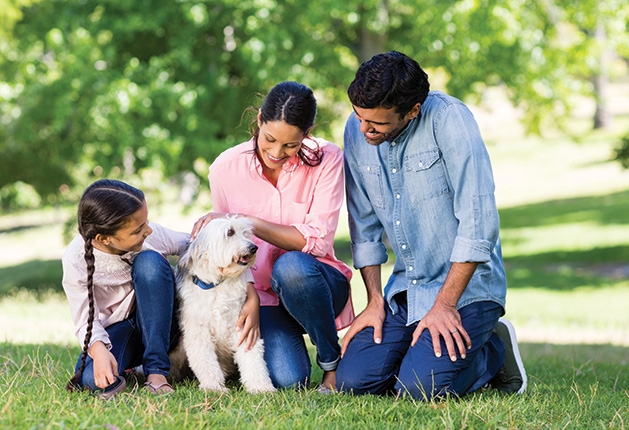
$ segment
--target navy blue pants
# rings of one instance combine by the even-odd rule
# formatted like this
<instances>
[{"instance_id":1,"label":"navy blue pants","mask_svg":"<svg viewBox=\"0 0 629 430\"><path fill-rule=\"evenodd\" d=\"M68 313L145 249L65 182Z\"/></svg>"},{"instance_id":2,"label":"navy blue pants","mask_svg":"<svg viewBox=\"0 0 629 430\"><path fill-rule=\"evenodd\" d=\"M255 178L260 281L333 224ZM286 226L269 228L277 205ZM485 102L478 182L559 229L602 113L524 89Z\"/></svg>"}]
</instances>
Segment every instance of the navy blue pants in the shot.
<instances>
[{"instance_id":1,"label":"navy blue pants","mask_svg":"<svg viewBox=\"0 0 629 430\"><path fill-rule=\"evenodd\" d=\"M473 348L467 351L465 359L459 358L453 363L446 352L439 359L435 355L432 343L432 338L428 330L424 330L414 347L410 346L417 323L407 326L407 302L405 292L394 296L399 305L398 312L394 315L386 304L386 315L383 327L383 337L381 345L373 342L373 328L369 327L356 334L350 343L337 369L337 387L340 391L358 394L392 394L409 395L415 399L424 400L450 395L461 396L472 392L484 386L498 371L504 362L505 346L493 330L504 309L498 304L490 301L476 302L459 309L463 326L471 338ZM442 338L441 345L442 351L446 351L445 343Z\"/></svg>"}]
</instances>

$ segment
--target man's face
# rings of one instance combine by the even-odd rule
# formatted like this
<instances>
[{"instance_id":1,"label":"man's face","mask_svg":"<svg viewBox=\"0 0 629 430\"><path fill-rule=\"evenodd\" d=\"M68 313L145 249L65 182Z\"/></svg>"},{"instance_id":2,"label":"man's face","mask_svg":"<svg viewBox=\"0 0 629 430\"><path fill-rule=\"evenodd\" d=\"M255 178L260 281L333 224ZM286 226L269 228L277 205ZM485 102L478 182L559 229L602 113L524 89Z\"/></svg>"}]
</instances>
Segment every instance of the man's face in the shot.
<instances>
[{"instance_id":1,"label":"man's face","mask_svg":"<svg viewBox=\"0 0 629 430\"><path fill-rule=\"evenodd\" d=\"M379 145L385 141L390 141L396 138L409 122L419 114L420 109L420 105L416 104L408 113L401 115L396 112L395 108L384 108L380 107L367 109L353 106L353 108L357 118L360 122L360 130L364 135L366 141L370 144L375 146Z\"/></svg>"}]
</instances>

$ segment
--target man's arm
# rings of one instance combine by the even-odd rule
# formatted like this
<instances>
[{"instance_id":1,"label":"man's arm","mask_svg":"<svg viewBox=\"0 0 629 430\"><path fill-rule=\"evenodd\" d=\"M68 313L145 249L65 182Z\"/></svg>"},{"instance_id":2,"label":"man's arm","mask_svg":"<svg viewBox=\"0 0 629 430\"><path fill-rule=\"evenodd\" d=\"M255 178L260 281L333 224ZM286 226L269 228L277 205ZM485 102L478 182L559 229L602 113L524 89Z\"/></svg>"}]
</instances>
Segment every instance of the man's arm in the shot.
<instances>
[{"instance_id":1,"label":"man's arm","mask_svg":"<svg viewBox=\"0 0 629 430\"><path fill-rule=\"evenodd\" d=\"M367 327L373 327L374 331L374 342L379 344L382 340L382 326L385 318L384 299L382 292L381 279L381 265L367 266L359 270L364 282L367 293L368 301L366 308L356 317L343 339L341 353L343 355L355 334Z\"/></svg>"}]
</instances>

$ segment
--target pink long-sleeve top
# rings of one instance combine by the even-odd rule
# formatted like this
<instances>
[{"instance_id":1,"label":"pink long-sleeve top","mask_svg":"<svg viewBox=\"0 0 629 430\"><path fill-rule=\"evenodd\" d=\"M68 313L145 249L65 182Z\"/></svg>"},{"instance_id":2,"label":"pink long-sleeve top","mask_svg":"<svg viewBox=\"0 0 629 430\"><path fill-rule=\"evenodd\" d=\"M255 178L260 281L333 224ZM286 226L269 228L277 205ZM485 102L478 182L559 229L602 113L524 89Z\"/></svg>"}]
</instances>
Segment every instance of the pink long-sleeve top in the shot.
<instances>
[{"instance_id":1,"label":"pink long-sleeve top","mask_svg":"<svg viewBox=\"0 0 629 430\"><path fill-rule=\"evenodd\" d=\"M340 209L344 200L343 155L339 147L322 139L308 137L302 143L313 148L317 143L323 152L322 163L313 167L305 165L297 155L285 162L275 187L263 176L261 164L255 155L253 139L224 151L209 168L209 179L214 211L218 212L251 215L274 223L293 226L303 234L306 244L301 251L312 255L320 261L338 269L349 281L353 275L351 269L335 257L333 247ZM286 251L254 237L254 241L259 248L256 262L252 270L260 300L262 306L278 306L279 299L272 289L270 282L271 271L276 260ZM335 323L340 330L352 323L354 315L351 296Z\"/></svg>"}]
</instances>

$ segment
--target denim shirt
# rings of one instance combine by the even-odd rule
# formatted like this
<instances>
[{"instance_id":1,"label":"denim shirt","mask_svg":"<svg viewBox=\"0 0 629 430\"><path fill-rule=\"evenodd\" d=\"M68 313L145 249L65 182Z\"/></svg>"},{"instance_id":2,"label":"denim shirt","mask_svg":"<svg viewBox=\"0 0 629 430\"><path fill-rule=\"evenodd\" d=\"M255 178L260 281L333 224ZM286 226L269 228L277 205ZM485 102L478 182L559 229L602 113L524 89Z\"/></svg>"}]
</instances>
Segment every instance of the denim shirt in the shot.
<instances>
[{"instance_id":1,"label":"denim shirt","mask_svg":"<svg viewBox=\"0 0 629 430\"><path fill-rule=\"evenodd\" d=\"M495 201L493 175L489 157L476 122L468 108L460 101L441 92L431 91L421 108L421 112L393 141L374 146L367 143L359 129L360 123L353 113L346 122L344 140L346 185L352 253L355 268L384 264L388 258L383 233L388 239L396 258L393 271L384 289L384 296L394 314L398 311L393 295L407 291L409 325L423 318L433 305L453 262L479 262L478 266L457 304L457 309L477 301L493 301L505 308L506 280L499 238L499 217Z\"/></svg>"}]
</instances>

